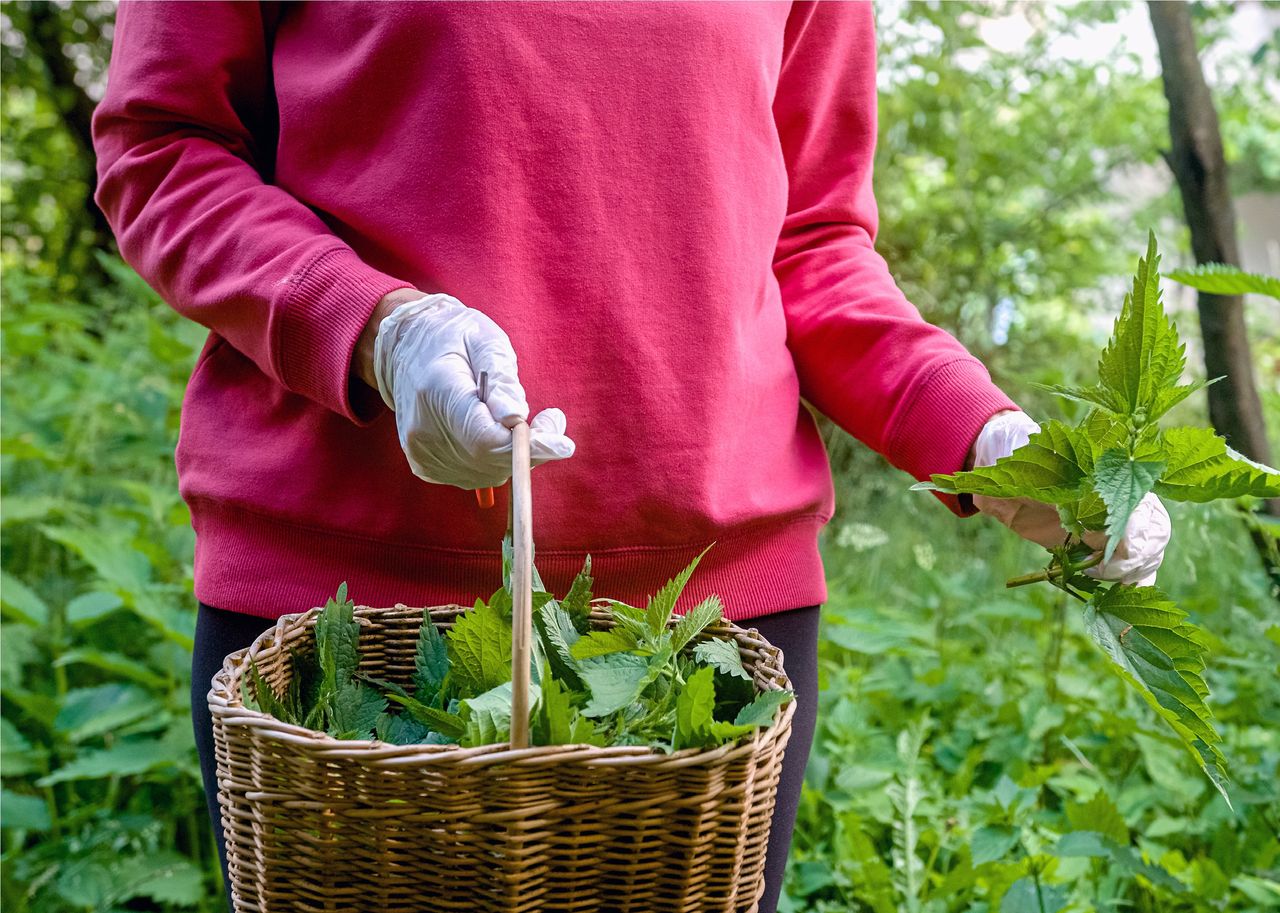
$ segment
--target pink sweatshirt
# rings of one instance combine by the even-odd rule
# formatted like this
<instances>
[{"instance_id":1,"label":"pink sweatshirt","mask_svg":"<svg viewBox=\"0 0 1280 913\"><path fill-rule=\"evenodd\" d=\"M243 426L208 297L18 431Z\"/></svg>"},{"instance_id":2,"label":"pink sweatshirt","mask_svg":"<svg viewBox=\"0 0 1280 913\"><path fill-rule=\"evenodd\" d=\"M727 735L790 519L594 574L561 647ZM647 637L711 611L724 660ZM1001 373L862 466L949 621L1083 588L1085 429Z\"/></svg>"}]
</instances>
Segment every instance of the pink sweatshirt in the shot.
<instances>
[{"instance_id":1,"label":"pink sweatshirt","mask_svg":"<svg viewBox=\"0 0 1280 913\"><path fill-rule=\"evenodd\" d=\"M345 581L363 604L470 602L498 587L506 502L482 512L470 492L416 480L398 446L394 415L349 370L354 345L378 299L400 286L447 293L488 314L511 336L533 411L553 405L566 411L577 455L534 471L536 561L551 589L562 591L590 552L600 594L640 602L709 543L716 542L689 588L690 599L718 592L734 620L821 602L826 594L817 536L833 510L833 486L823 445L804 400L916 478L960 468L982 424L1011 403L955 338L919 318L872 247L878 219L872 186L876 91L872 9L851 3L124 3L120 6L107 92L94 117L100 204L116 231L124 258L178 311L212 330L186 390L177 455L180 484L196 528L195 593L206 604L266 617L308 609Z\"/></svg>"}]
</instances>

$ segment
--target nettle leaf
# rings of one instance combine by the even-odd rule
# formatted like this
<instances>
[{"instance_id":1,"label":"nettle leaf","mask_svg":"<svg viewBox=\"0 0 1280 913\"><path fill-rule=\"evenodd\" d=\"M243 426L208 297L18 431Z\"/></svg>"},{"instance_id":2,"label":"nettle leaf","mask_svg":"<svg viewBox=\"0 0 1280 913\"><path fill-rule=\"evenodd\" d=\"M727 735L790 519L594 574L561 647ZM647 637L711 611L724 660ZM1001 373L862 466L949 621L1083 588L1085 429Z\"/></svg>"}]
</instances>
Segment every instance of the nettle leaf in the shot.
<instances>
[{"instance_id":1,"label":"nettle leaf","mask_svg":"<svg viewBox=\"0 0 1280 913\"><path fill-rule=\"evenodd\" d=\"M778 708L784 705L794 698L794 693L788 690L772 690L763 692L737 714L734 723L738 725L749 726L767 726L772 723L775 714Z\"/></svg>"},{"instance_id":2,"label":"nettle leaf","mask_svg":"<svg viewBox=\"0 0 1280 913\"><path fill-rule=\"evenodd\" d=\"M1170 387L1158 392L1147 413L1147 422L1154 422L1192 394L1223 378L1216 378L1212 380L1197 380L1190 384Z\"/></svg>"},{"instance_id":3,"label":"nettle leaf","mask_svg":"<svg viewBox=\"0 0 1280 913\"><path fill-rule=\"evenodd\" d=\"M608 608L612 614L615 622L615 630L628 635L637 643L644 639L649 637L650 632L647 617L646 610L617 601L611 600L606 600Z\"/></svg>"},{"instance_id":4,"label":"nettle leaf","mask_svg":"<svg viewBox=\"0 0 1280 913\"><path fill-rule=\"evenodd\" d=\"M1105 503L1096 490L1090 489L1076 501L1058 506L1060 520L1065 530L1079 537L1090 531L1102 531L1107 525L1107 511Z\"/></svg>"},{"instance_id":5,"label":"nettle leaf","mask_svg":"<svg viewBox=\"0 0 1280 913\"><path fill-rule=\"evenodd\" d=\"M752 679L743 666L739 649L735 642L717 638L713 638L697 644L694 648L694 656L703 663L718 669L724 673L748 680Z\"/></svg>"},{"instance_id":6,"label":"nettle leaf","mask_svg":"<svg viewBox=\"0 0 1280 913\"><path fill-rule=\"evenodd\" d=\"M532 745L554 745L571 744L575 714L572 704L572 695L553 677L550 669L543 669L541 697L533 712L530 727L530 740Z\"/></svg>"},{"instance_id":7,"label":"nettle leaf","mask_svg":"<svg viewBox=\"0 0 1280 913\"><path fill-rule=\"evenodd\" d=\"M384 713L379 716L375 725L375 736L379 741L399 745L421 744L432 732L431 728L409 715Z\"/></svg>"},{"instance_id":8,"label":"nettle leaf","mask_svg":"<svg viewBox=\"0 0 1280 913\"><path fill-rule=\"evenodd\" d=\"M1161 436L1167 466L1153 489L1161 496L1178 501L1205 502L1221 498L1236 498L1246 496L1265 498L1280 498L1280 471L1248 459L1227 447L1225 440L1206 428L1181 427L1164 430Z\"/></svg>"},{"instance_id":9,"label":"nettle leaf","mask_svg":"<svg viewBox=\"0 0 1280 913\"><path fill-rule=\"evenodd\" d=\"M586 658L580 662L580 676L590 691L591 697L582 712L589 717L597 718L609 715L627 706L636 700L645 684L650 680L650 665L647 658L631 653L620 652Z\"/></svg>"},{"instance_id":10,"label":"nettle leaf","mask_svg":"<svg viewBox=\"0 0 1280 913\"><path fill-rule=\"evenodd\" d=\"M431 730L456 741L462 735L466 724L461 715L429 706L407 696L389 693L388 699L402 705L411 717Z\"/></svg>"},{"instance_id":11,"label":"nettle leaf","mask_svg":"<svg viewBox=\"0 0 1280 913\"><path fill-rule=\"evenodd\" d=\"M112 878L115 883L115 900L122 901L145 898L155 902L149 906L192 908L200 904L205 898L204 872L187 858L174 851L162 850L125 858L112 868ZM108 903L98 909L137 908L137 903Z\"/></svg>"},{"instance_id":12,"label":"nettle leaf","mask_svg":"<svg viewBox=\"0 0 1280 913\"><path fill-rule=\"evenodd\" d=\"M1262 274L1246 272L1234 266L1218 263L1206 263L1191 269L1174 270L1165 275L1171 280L1211 294L1229 296L1248 294L1258 294L1280 299L1280 278Z\"/></svg>"},{"instance_id":13,"label":"nettle leaf","mask_svg":"<svg viewBox=\"0 0 1280 913\"><path fill-rule=\"evenodd\" d=\"M723 604L718 596L712 595L698 604L686 614L681 617L672 630L670 644L674 652L678 653L695 637L709 626L718 623L723 615Z\"/></svg>"},{"instance_id":14,"label":"nettle leaf","mask_svg":"<svg viewBox=\"0 0 1280 913\"><path fill-rule=\"evenodd\" d=\"M1188 888L1161 866L1145 862L1141 855L1128 845L1127 838L1121 842L1096 830L1081 829L1063 834L1051 852L1057 857L1109 858L1116 870L1130 875L1141 874L1161 887L1176 894L1184 893Z\"/></svg>"},{"instance_id":15,"label":"nettle leaf","mask_svg":"<svg viewBox=\"0 0 1280 913\"><path fill-rule=\"evenodd\" d=\"M589 745L600 747L607 747L610 743L605 735L598 731L594 722L580 713L575 716L569 742L570 744Z\"/></svg>"},{"instance_id":16,"label":"nettle leaf","mask_svg":"<svg viewBox=\"0 0 1280 913\"><path fill-rule=\"evenodd\" d=\"M1105 527L1108 537L1104 552L1104 560L1110 559L1116 547L1123 538L1129 517L1142 499L1152 488L1165 467L1164 462L1157 460L1142 460L1133 458L1121 448L1106 450L1098 459L1093 469L1093 488L1105 505L1107 518Z\"/></svg>"},{"instance_id":17,"label":"nettle leaf","mask_svg":"<svg viewBox=\"0 0 1280 913\"><path fill-rule=\"evenodd\" d=\"M492 711L479 710L466 713L465 729L458 741L462 747L474 747L510 741L510 722L509 711L505 716Z\"/></svg>"},{"instance_id":18,"label":"nettle leaf","mask_svg":"<svg viewBox=\"0 0 1280 913\"><path fill-rule=\"evenodd\" d=\"M1115 392L1104 386L1095 384L1089 387L1071 387L1062 385L1033 383L1032 386L1065 399L1094 406L1098 406L1111 412L1123 412L1123 404Z\"/></svg>"},{"instance_id":19,"label":"nettle leaf","mask_svg":"<svg viewBox=\"0 0 1280 913\"><path fill-rule=\"evenodd\" d=\"M949 475L933 475L930 483L918 483L913 489L935 490L951 494L973 494L999 498L1031 498L1048 504L1067 504L1076 501L1082 493L1082 486L1093 464L1093 446L1085 432L1055 420L1041 425L1041 431L1032 435L1027 444L992 465Z\"/></svg>"},{"instance_id":20,"label":"nettle leaf","mask_svg":"<svg viewBox=\"0 0 1280 913\"><path fill-rule=\"evenodd\" d=\"M508 680L483 693L463 700L460 706L460 714L466 725L460 743L469 746L507 740L511 721L513 683ZM530 682L528 706L535 707L541 698L541 687Z\"/></svg>"},{"instance_id":21,"label":"nettle leaf","mask_svg":"<svg viewBox=\"0 0 1280 913\"><path fill-rule=\"evenodd\" d=\"M572 651L581 638L571 614L563 608L561 603L550 601L534 614L535 627L545 655L550 664L550 672L568 684L571 689L577 690L582 686L577 671L577 663Z\"/></svg>"},{"instance_id":22,"label":"nettle leaf","mask_svg":"<svg viewBox=\"0 0 1280 913\"><path fill-rule=\"evenodd\" d=\"M347 599L347 586L345 582L340 586L335 598L329 600L317 619L314 630L317 646L317 657L323 677L322 690L324 694L335 695L341 684L351 679L359 665L358 643L360 627L353 617L354 603Z\"/></svg>"},{"instance_id":23,"label":"nettle leaf","mask_svg":"<svg viewBox=\"0 0 1280 913\"><path fill-rule=\"evenodd\" d=\"M287 723L296 724L300 722L285 701L278 697L270 685L261 675L255 663L251 661L248 674L241 682L241 703L248 709L263 713Z\"/></svg>"},{"instance_id":24,"label":"nettle leaf","mask_svg":"<svg viewBox=\"0 0 1280 913\"><path fill-rule=\"evenodd\" d=\"M1199 630L1185 621L1186 615L1157 588L1115 585L1095 593L1084 608L1086 629L1115 665L1119 673L1173 729L1227 802L1225 759L1217 746L1222 740L1214 727L1212 715L1205 701L1209 691L1203 680L1205 644Z\"/></svg>"},{"instance_id":25,"label":"nettle leaf","mask_svg":"<svg viewBox=\"0 0 1280 913\"><path fill-rule=\"evenodd\" d=\"M711 546L707 546L691 563L665 584L655 596L651 598L645 611L650 633L657 634L664 631L673 612L676 603L696 568Z\"/></svg>"},{"instance_id":26,"label":"nettle leaf","mask_svg":"<svg viewBox=\"0 0 1280 913\"><path fill-rule=\"evenodd\" d=\"M460 691L483 692L511 679L512 635L509 619L503 615L500 609L478 600L472 610L459 615L447 637L450 660L450 674Z\"/></svg>"},{"instance_id":27,"label":"nettle leaf","mask_svg":"<svg viewBox=\"0 0 1280 913\"><path fill-rule=\"evenodd\" d=\"M502 588L494 592L486 603L488 607L505 620L510 622L513 611L513 604L510 591L505 588Z\"/></svg>"},{"instance_id":28,"label":"nettle leaf","mask_svg":"<svg viewBox=\"0 0 1280 913\"><path fill-rule=\"evenodd\" d=\"M570 616L577 631L582 635L591 631L590 614L590 604L592 596L591 558L588 554L583 568L575 578L561 605L565 612Z\"/></svg>"},{"instance_id":29,"label":"nettle leaf","mask_svg":"<svg viewBox=\"0 0 1280 913\"><path fill-rule=\"evenodd\" d=\"M322 698L321 691L324 679L316 652L290 648L291 675L290 686L290 697L296 697L292 707L299 717L304 717L304 708L313 708Z\"/></svg>"},{"instance_id":30,"label":"nettle leaf","mask_svg":"<svg viewBox=\"0 0 1280 913\"><path fill-rule=\"evenodd\" d=\"M406 697L410 696L408 691L403 687L393 682L371 676L364 673L358 673L357 678L361 681L377 688L384 692Z\"/></svg>"},{"instance_id":31,"label":"nettle leaf","mask_svg":"<svg viewBox=\"0 0 1280 913\"><path fill-rule=\"evenodd\" d=\"M675 735L673 739L673 750L704 744L707 728L712 724L715 703L714 670L710 667L703 666L689 677L677 699Z\"/></svg>"},{"instance_id":32,"label":"nettle leaf","mask_svg":"<svg viewBox=\"0 0 1280 913\"><path fill-rule=\"evenodd\" d=\"M577 640L570 648L571 657L575 660L583 660L594 657L633 650L638 642L633 632L616 627L611 629L593 631Z\"/></svg>"},{"instance_id":33,"label":"nettle leaf","mask_svg":"<svg viewBox=\"0 0 1280 913\"><path fill-rule=\"evenodd\" d=\"M654 653L647 658L648 668L641 685L642 690L655 681L665 672L674 674L673 660L676 654L668 642L660 646Z\"/></svg>"},{"instance_id":34,"label":"nettle leaf","mask_svg":"<svg viewBox=\"0 0 1280 913\"><path fill-rule=\"evenodd\" d=\"M1160 260L1154 233L1150 233L1147 254L1139 262L1131 293L1125 299L1121 313L1115 322L1112 335L1099 360L1098 369L1101 384L1115 394L1125 415L1139 415L1145 422L1153 419L1151 412L1161 391L1175 387L1185 366L1185 347L1180 344L1176 330L1165 314L1161 299L1158 268Z\"/></svg>"},{"instance_id":35,"label":"nettle leaf","mask_svg":"<svg viewBox=\"0 0 1280 913\"><path fill-rule=\"evenodd\" d=\"M718 720L714 720L705 728L706 744L712 745L735 740L753 731L757 727L750 725Z\"/></svg>"},{"instance_id":36,"label":"nettle leaf","mask_svg":"<svg viewBox=\"0 0 1280 913\"><path fill-rule=\"evenodd\" d=\"M514 682L507 680L480 694L462 699L461 704L464 716L467 710L476 711L492 711L500 714L505 713L509 715ZM537 690L536 686L531 685L531 693Z\"/></svg>"},{"instance_id":37,"label":"nettle leaf","mask_svg":"<svg viewBox=\"0 0 1280 913\"><path fill-rule=\"evenodd\" d=\"M348 681L339 688L333 699L330 734L340 739L367 739L371 737L379 717L386 709L388 701L375 690L362 684Z\"/></svg>"},{"instance_id":38,"label":"nettle leaf","mask_svg":"<svg viewBox=\"0 0 1280 913\"><path fill-rule=\"evenodd\" d=\"M431 619L430 614L426 612L420 629L415 656L415 670L413 680L415 694L418 700L429 703L435 700L440 693L450 667L447 642Z\"/></svg>"}]
</instances>

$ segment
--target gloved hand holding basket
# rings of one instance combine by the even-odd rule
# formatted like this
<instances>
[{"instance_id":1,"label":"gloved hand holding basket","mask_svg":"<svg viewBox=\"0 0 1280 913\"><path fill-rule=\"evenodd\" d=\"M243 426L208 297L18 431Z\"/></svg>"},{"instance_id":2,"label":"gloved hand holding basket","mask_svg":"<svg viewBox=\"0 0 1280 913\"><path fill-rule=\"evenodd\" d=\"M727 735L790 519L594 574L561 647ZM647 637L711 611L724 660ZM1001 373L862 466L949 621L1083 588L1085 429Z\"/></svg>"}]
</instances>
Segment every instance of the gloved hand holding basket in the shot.
<instances>
[{"instance_id":1,"label":"gloved hand holding basket","mask_svg":"<svg viewBox=\"0 0 1280 913\"><path fill-rule=\"evenodd\" d=\"M361 910L575 913L598 911L746 913L758 906L775 793L794 708L780 653L755 632L720 620L718 602L709 600L681 616L671 612L691 566L641 609L597 599L587 605L583 585L563 601L543 592L532 562L529 427L518 420L513 430L512 540L509 583L487 606L356 608L344 629L341 604L283 618L248 648L228 657L209 694L217 748L219 795L236 911ZM277 709L308 686L298 678L319 638L321 653L347 651L353 667L358 623L358 663L342 713L362 717L363 738L336 738L254 708ZM420 640L443 661L445 640L421 625L426 618L447 638L455 683L466 680L508 644L502 636L470 638L477 623L492 633L510 595L511 680L464 699L410 693L424 673ZM627 737L627 715L641 705L672 735L662 751L640 738ZM397 744L369 737L371 713L380 715L376 730L389 740L387 720L418 728L429 744ZM386 716L378 688L388 690L400 715Z\"/></svg>"}]
</instances>

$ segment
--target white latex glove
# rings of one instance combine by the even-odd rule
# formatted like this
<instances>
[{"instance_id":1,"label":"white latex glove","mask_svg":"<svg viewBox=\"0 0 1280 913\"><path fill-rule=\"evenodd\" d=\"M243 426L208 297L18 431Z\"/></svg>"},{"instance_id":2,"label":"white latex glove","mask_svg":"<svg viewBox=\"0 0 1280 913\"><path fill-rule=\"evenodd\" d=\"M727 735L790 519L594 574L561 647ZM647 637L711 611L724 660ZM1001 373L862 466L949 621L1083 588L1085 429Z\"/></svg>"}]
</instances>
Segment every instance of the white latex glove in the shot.
<instances>
[{"instance_id":1,"label":"white latex glove","mask_svg":"<svg viewBox=\"0 0 1280 913\"><path fill-rule=\"evenodd\" d=\"M1124 537L1117 546L1110 560L1089 569L1085 572L1096 578L1146 586L1153 584L1171 534L1169 515L1160 500L1150 492L1139 503L1127 522ZM1000 499L974 495L973 501L978 510L996 519L1023 537L1046 547L1055 547L1062 544L1066 536L1055 507L1026 499ZM973 450L975 467L991 465L1027 443L1030 436L1039 430L1037 423L1021 412L1003 412L992 418L980 432ZM1101 551L1107 538L1104 532L1086 534L1084 542Z\"/></svg>"},{"instance_id":2,"label":"white latex glove","mask_svg":"<svg viewBox=\"0 0 1280 913\"><path fill-rule=\"evenodd\" d=\"M400 441L413 473L426 481L471 489L499 486L510 477L512 436L509 426L516 418L528 420L529 408L517 372L516 356L507 334L486 315L445 294L431 294L399 306L380 322L374 346L373 368L381 398L395 412ZM530 423L532 465L572 457L576 444L565 435L566 417L559 409L544 409ZM488 374L487 402L479 399L478 381L482 371Z\"/></svg>"}]
</instances>

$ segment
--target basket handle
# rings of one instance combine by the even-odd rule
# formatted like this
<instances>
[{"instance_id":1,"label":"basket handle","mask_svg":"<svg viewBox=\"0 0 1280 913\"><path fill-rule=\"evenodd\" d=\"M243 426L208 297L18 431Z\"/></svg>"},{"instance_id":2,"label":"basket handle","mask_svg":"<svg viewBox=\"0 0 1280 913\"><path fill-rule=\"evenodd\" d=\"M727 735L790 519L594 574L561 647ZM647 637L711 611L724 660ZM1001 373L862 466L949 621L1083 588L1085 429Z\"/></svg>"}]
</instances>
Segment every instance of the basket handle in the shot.
<instances>
[{"instance_id":1,"label":"basket handle","mask_svg":"<svg viewBox=\"0 0 1280 913\"><path fill-rule=\"evenodd\" d=\"M533 558L531 480L530 427L524 420L516 419L512 424L512 489L510 518L513 550L511 573L511 588L513 607L512 652L512 687L510 744L513 749L529 747L529 701L531 661Z\"/></svg>"}]
</instances>

